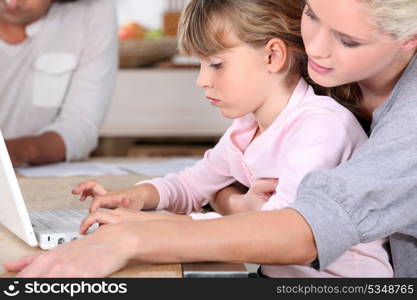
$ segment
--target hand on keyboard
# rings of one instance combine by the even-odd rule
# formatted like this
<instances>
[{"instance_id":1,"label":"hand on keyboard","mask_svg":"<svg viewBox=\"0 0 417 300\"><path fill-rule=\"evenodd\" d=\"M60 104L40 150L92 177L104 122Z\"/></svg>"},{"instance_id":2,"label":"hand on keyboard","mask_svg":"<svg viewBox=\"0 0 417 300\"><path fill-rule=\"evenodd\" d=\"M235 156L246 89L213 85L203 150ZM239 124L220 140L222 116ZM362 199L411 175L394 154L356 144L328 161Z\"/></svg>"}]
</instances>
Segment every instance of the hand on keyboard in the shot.
<instances>
[{"instance_id":1,"label":"hand on keyboard","mask_svg":"<svg viewBox=\"0 0 417 300\"><path fill-rule=\"evenodd\" d=\"M184 215L170 214L151 212L145 212L123 208L120 208L112 210L99 210L89 215L81 222L80 229L80 234L85 234L90 227L98 222L100 225L111 224L126 222L148 221L163 220L188 221L192 221L191 217Z\"/></svg>"},{"instance_id":2,"label":"hand on keyboard","mask_svg":"<svg viewBox=\"0 0 417 300\"><path fill-rule=\"evenodd\" d=\"M95 212L99 208L110 208L110 209L122 207L131 209L140 210L144 207L144 203L134 195L137 188L135 187L128 188L123 190L113 191L106 190L101 184L96 181L88 181L80 184L71 191L75 195L80 195L80 201L85 201L89 197L93 198L89 208L90 212Z\"/></svg>"}]
</instances>

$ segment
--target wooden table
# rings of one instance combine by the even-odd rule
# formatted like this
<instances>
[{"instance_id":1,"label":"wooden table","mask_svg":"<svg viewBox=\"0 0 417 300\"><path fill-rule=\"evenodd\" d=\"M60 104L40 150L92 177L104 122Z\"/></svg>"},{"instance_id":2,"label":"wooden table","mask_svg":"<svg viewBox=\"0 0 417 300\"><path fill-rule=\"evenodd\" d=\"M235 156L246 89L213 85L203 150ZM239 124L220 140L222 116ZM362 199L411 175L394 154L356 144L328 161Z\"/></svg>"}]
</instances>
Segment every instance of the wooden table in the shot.
<instances>
[{"instance_id":1,"label":"wooden table","mask_svg":"<svg viewBox=\"0 0 417 300\"><path fill-rule=\"evenodd\" d=\"M106 187L110 189L117 189L133 185L137 182L148 178L142 175L128 175L124 176L79 177L59 177L31 178L19 177L19 184L23 194L28 211L34 210L57 209L87 209L89 201L79 202L79 197L72 195L70 191L79 183L91 179L96 179ZM111 277L136 278L183 278L183 269L181 264L150 265L131 261L127 267L112 275ZM2 225L0 223L0 273L0 277L11 277L15 274L4 273L3 263L28 255L31 255L43 251L36 247L30 247ZM246 270L243 264L207 264L209 272L216 269L229 271ZM190 264L186 264L186 269L190 269ZM201 264L196 264L201 269Z\"/></svg>"}]
</instances>

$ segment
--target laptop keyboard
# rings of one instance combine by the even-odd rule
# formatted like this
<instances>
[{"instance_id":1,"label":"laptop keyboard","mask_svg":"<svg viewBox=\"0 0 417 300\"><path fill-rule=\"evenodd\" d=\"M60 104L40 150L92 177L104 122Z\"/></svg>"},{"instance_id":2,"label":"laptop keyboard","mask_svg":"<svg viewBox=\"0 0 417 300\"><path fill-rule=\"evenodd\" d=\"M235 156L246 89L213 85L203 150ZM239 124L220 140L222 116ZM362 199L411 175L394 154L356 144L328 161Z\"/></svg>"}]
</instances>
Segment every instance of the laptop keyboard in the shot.
<instances>
[{"instance_id":1,"label":"laptop keyboard","mask_svg":"<svg viewBox=\"0 0 417 300\"><path fill-rule=\"evenodd\" d=\"M81 222L88 214L88 210L52 210L48 211L33 211L29 213L32 222L35 228L39 224L43 225L54 231L59 232L69 232L78 231Z\"/></svg>"}]
</instances>

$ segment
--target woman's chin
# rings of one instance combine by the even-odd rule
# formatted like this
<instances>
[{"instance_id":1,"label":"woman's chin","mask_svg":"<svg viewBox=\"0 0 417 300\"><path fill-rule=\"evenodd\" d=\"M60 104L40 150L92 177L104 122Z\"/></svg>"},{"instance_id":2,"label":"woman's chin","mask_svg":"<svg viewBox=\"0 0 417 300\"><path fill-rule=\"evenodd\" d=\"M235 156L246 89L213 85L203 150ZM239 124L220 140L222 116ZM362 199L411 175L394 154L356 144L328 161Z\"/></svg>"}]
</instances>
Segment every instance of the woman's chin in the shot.
<instances>
[{"instance_id":1,"label":"woman's chin","mask_svg":"<svg viewBox=\"0 0 417 300\"><path fill-rule=\"evenodd\" d=\"M334 77L330 76L322 76L310 70L309 71L309 76L313 82L314 82L319 85L326 88L330 88L340 86L348 83L344 82L341 82L334 79Z\"/></svg>"}]
</instances>

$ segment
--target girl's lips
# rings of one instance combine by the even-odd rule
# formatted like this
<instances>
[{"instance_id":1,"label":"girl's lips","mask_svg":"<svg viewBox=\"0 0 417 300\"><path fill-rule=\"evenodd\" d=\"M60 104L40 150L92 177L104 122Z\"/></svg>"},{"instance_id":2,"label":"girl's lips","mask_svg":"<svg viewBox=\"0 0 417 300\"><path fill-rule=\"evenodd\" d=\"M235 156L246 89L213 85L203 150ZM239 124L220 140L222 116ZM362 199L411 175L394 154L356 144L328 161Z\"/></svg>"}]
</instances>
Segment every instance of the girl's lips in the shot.
<instances>
[{"instance_id":1,"label":"girl's lips","mask_svg":"<svg viewBox=\"0 0 417 300\"><path fill-rule=\"evenodd\" d=\"M210 102L212 105L215 105L219 103L220 102L222 101L219 100L214 98L208 97L206 97Z\"/></svg>"},{"instance_id":2,"label":"girl's lips","mask_svg":"<svg viewBox=\"0 0 417 300\"><path fill-rule=\"evenodd\" d=\"M326 74L334 70L333 68L327 68L317 64L311 59L309 59L308 62L310 67L316 72L320 74Z\"/></svg>"}]
</instances>

